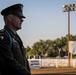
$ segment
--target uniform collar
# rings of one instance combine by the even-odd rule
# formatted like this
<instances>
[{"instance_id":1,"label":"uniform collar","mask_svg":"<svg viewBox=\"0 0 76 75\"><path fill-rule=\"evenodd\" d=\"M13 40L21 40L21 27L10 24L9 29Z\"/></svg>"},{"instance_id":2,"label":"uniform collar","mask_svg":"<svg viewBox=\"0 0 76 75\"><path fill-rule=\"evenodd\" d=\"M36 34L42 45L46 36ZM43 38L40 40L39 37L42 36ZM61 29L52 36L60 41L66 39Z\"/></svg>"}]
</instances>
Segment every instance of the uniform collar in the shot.
<instances>
[{"instance_id":1,"label":"uniform collar","mask_svg":"<svg viewBox=\"0 0 76 75\"><path fill-rule=\"evenodd\" d=\"M7 25L5 25L4 28L5 29L11 33L9 34L13 34L16 35L18 33L12 29Z\"/></svg>"},{"instance_id":2,"label":"uniform collar","mask_svg":"<svg viewBox=\"0 0 76 75\"><path fill-rule=\"evenodd\" d=\"M6 30L11 34L12 38L13 38L20 42L21 44L22 42L22 41L18 35L17 32L12 31L14 30L10 30L12 29L7 26L9 25L5 25L4 28Z\"/></svg>"}]
</instances>

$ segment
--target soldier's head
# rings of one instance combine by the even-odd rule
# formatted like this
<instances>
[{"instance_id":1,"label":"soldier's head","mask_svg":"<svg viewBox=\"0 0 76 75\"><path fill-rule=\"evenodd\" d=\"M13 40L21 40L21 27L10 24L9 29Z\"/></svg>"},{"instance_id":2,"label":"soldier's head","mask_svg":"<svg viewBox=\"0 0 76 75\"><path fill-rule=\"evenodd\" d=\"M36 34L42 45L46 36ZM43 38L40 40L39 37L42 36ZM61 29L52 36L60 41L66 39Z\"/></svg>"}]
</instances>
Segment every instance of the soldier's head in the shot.
<instances>
[{"instance_id":1,"label":"soldier's head","mask_svg":"<svg viewBox=\"0 0 76 75\"><path fill-rule=\"evenodd\" d=\"M11 27L15 30L21 29L21 25L23 21L23 17L24 19L25 17L23 14L23 5L19 3L20 4L15 4L6 8L1 11L1 14L4 18L5 24L10 26Z\"/></svg>"}]
</instances>

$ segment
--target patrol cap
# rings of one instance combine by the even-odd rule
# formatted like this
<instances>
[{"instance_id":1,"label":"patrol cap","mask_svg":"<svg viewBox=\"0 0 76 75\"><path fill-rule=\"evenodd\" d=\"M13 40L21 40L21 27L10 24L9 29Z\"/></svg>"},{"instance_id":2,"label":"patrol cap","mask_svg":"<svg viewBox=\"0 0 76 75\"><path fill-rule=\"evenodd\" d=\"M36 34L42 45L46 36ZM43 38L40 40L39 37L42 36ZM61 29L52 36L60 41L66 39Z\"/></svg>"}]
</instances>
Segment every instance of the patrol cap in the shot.
<instances>
[{"instance_id":1,"label":"patrol cap","mask_svg":"<svg viewBox=\"0 0 76 75\"><path fill-rule=\"evenodd\" d=\"M21 4L15 4L6 8L1 11L1 15L6 16L10 14L13 14L19 16L23 18L27 18L23 15L23 11L22 8L23 10L23 5Z\"/></svg>"}]
</instances>

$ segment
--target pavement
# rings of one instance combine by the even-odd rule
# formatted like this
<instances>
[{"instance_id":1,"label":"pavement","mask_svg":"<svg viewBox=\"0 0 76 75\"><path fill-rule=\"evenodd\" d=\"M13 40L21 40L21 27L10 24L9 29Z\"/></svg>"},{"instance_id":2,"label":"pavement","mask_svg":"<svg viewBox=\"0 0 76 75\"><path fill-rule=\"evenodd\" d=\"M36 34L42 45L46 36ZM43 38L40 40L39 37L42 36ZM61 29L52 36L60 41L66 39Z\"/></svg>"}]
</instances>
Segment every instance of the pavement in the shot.
<instances>
[{"instance_id":1,"label":"pavement","mask_svg":"<svg viewBox=\"0 0 76 75\"><path fill-rule=\"evenodd\" d=\"M42 68L38 69L31 69L31 74L34 75L76 75L76 68Z\"/></svg>"}]
</instances>

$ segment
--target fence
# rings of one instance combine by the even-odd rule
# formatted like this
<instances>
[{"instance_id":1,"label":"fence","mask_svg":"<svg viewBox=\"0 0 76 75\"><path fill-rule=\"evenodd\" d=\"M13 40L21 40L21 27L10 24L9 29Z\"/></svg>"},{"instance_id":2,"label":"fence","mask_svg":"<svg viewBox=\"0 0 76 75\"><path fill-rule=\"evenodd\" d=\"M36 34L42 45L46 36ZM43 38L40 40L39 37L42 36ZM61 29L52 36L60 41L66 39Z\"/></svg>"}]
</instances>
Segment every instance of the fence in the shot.
<instances>
[{"instance_id":1,"label":"fence","mask_svg":"<svg viewBox=\"0 0 76 75\"><path fill-rule=\"evenodd\" d=\"M55 68L60 67L68 67L69 66L68 63L68 59L28 59L30 67L31 68L35 68L48 67L57 67ZM71 59L71 67L76 67L76 59Z\"/></svg>"}]
</instances>

